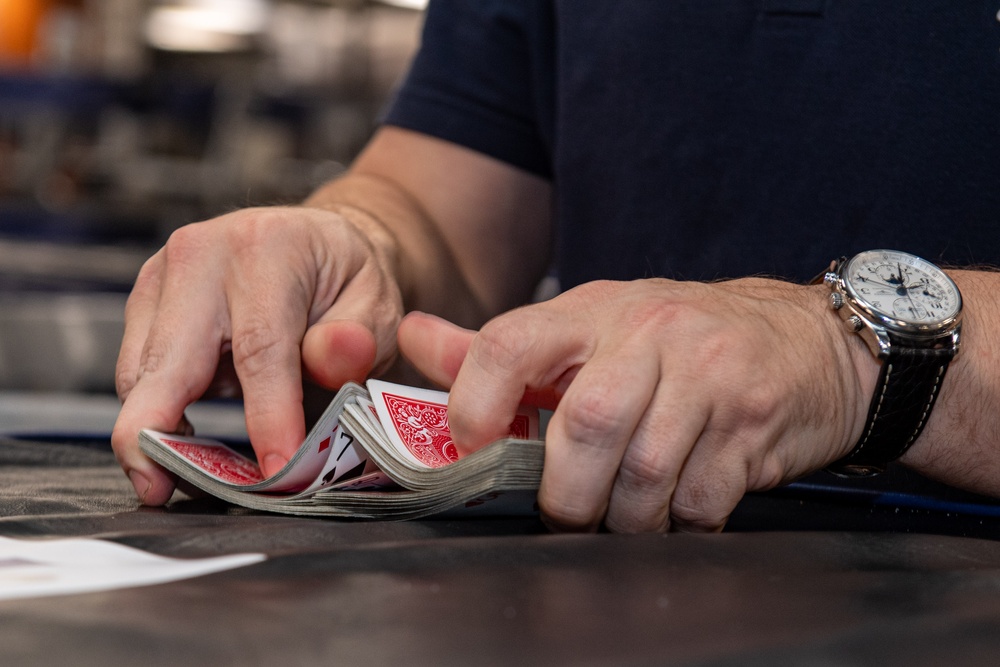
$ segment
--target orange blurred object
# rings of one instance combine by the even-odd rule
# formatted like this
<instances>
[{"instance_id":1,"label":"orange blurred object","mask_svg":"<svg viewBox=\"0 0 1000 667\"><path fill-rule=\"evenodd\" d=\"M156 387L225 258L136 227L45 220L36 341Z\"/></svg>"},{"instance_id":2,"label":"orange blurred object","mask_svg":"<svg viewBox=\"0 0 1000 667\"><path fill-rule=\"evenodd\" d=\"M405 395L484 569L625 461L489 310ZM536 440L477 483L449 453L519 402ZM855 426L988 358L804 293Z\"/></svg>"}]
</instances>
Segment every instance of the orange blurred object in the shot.
<instances>
[{"instance_id":1,"label":"orange blurred object","mask_svg":"<svg viewBox=\"0 0 1000 667\"><path fill-rule=\"evenodd\" d=\"M52 5L53 0L0 0L0 64L24 66L29 64L35 49L39 28Z\"/></svg>"}]
</instances>

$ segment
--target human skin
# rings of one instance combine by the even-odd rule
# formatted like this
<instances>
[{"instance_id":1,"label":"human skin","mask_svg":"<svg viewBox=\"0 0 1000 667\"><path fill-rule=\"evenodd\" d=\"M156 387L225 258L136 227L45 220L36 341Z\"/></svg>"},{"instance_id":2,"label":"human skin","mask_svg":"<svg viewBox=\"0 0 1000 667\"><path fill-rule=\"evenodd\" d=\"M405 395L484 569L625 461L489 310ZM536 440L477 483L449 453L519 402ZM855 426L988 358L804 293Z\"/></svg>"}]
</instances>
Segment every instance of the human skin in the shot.
<instances>
[{"instance_id":1,"label":"human skin","mask_svg":"<svg viewBox=\"0 0 1000 667\"><path fill-rule=\"evenodd\" d=\"M247 209L178 229L141 270L126 306L126 325L116 370L116 386L123 405L111 438L114 450L143 504L161 505L171 497L175 481L138 450L138 430L189 431L183 409L200 397L216 394L244 396L248 434L266 475L279 470L304 437L303 379L330 388L387 370L396 360L396 328L406 309L426 309L470 328L527 299L546 266L550 243L550 186L546 181L456 145L394 128L381 130L345 176L321 188L301 206Z\"/></svg>"},{"instance_id":2,"label":"human skin","mask_svg":"<svg viewBox=\"0 0 1000 667\"><path fill-rule=\"evenodd\" d=\"M550 185L541 179L453 144L392 127L381 130L347 175L323 187L300 207L249 209L183 228L144 266L129 301L116 381L123 405L111 442L142 503L158 505L169 500L175 481L138 451L138 429L187 430L183 409L205 394L239 391L245 399L248 434L267 475L279 470L305 435L302 401L304 379L329 388L387 370L401 353L432 382L451 389L449 416L457 446L466 454L501 436L521 400L536 401L555 409L546 438L546 461L538 500L544 519L555 530L719 530L745 492L766 489L826 466L846 454L861 434L879 365L860 339L845 332L839 318L826 306L825 288L757 278L711 283L678 282L661 279L588 283L540 304L523 306L548 263L551 244ZM966 303L962 350L953 363L927 427L902 461L930 476L975 491L1000 495L1000 458L996 450L1000 376L992 334L1000 320L995 301L997 273L953 271Z\"/></svg>"}]
</instances>

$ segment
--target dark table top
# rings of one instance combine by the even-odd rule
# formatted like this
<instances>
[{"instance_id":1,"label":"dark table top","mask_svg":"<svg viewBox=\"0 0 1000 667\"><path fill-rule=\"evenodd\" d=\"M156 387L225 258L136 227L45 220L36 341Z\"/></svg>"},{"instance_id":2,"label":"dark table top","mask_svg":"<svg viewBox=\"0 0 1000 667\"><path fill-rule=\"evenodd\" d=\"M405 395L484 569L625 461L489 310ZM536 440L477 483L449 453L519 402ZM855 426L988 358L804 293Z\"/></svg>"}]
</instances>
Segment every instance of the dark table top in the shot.
<instances>
[{"instance_id":1,"label":"dark table top","mask_svg":"<svg viewBox=\"0 0 1000 667\"><path fill-rule=\"evenodd\" d=\"M11 537L85 536L110 540L167 556L199 557L241 552L266 552L268 560L252 566L168 584L81 595L0 602L0 665L42 665L583 664L731 665L994 664L1000 654L1000 547L989 511L966 513L874 502L871 495L841 495L813 487L746 498L725 533L717 535L550 535L534 517L392 523L321 520L250 512L210 499L179 498L165 508L139 508L105 441L56 441L0 438L0 535Z\"/></svg>"}]
</instances>

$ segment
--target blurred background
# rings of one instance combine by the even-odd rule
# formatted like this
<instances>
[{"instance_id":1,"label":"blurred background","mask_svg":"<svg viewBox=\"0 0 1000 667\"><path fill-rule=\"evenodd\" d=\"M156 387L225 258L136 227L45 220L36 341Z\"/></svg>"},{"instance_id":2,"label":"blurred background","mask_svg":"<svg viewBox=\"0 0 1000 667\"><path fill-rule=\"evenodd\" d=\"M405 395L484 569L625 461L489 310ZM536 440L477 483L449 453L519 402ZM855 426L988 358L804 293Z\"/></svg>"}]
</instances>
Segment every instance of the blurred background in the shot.
<instances>
[{"instance_id":1,"label":"blurred background","mask_svg":"<svg viewBox=\"0 0 1000 667\"><path fill-rule=\"evenodd\" d=\"M68 395L105 404L114 392L113 370L121 335L124 300L143 261L179 226L240 207L297 202L319 184L343 170L367 139L418 44L423 0L0 0L0 431L16 430L16 421L33 423L32 411L44 411L51 424L61 403L36 397ZM74 410L77 420L89 410Z\"/></svg>"}]
</instances>

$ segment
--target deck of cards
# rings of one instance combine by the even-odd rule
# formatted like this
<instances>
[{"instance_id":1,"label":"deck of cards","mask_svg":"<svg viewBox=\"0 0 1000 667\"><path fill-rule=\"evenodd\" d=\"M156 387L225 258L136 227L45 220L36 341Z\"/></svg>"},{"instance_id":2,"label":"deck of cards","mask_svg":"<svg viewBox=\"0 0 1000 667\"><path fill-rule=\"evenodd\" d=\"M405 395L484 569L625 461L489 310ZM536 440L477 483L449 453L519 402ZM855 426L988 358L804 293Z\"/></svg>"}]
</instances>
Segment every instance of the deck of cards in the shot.
<instances>
[{"instance_id":1,"label":"deck of cards","mask_svg":"<svg viewBox=\"0 0 1000 667\"><path fill-rule=\"evenodd\" d=\"M350 382L341 389L288 463L272 477L265 478L256 462L218 441L142 430L139 447L156 462L207 493L243 507L290 514L375 519L410 519L447 512L486 514L523 514L535 511L535 497L541 476L544 448L539 436L538 409L522 407L511 424L509 436L460 459L451 437L447 416L448 393L371 380L364 387Z\"/></svg>"}]
</instances>

